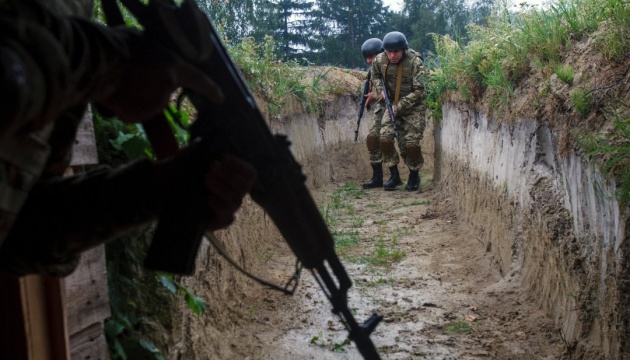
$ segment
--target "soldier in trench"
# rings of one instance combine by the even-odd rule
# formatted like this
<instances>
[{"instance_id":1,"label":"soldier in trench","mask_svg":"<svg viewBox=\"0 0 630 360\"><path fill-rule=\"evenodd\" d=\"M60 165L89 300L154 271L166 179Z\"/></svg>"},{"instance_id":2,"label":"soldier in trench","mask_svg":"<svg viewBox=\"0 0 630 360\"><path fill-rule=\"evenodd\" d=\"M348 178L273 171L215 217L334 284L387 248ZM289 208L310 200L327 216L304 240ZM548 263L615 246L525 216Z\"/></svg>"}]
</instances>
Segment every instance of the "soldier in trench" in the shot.
<instances>
[{"instance_id":1,"label":"soldier in trench","mask_svg":"<svg viewBox=\"0 0 630 360\"><path fill-rule=\"evenodd\" d=\"M385 35L383 42L384 53L379 54L372 64L371 72L374 79L375 91L381 95L380 104L385 108L384 91L387 91L392 105L398 137L398 144L401 151L399 156L394 146L395 138L395 130L388 111L384 111L380 123L381 128L379 143L383 158L383 163L389 168L391 176L383 185L384 190L395 190L402 182L398 168L401 156L409 169L409 176L405 188L409 191L417 191L421 182L419 171L424 162L420 144L425 127L425 118L426 102L424 82L425 73L421 56L409 47L405 35L396 30Z\"/></svg>"},{"instance_id":2,"label":"soldier in trench","mask_svg":"<svg viewBox=\"0 0 630 360\"><path fill-rule=\"evenodd\" d=\"M373 77L371 71L369 71L367 81L369 81L369 92L365 95L365 109L369 111L372 106L374 120L367 136L366 143L369 154L370 162L373 172L371 179L362 184L365 189L381 187L383 183L382 161L383 159L379 144L380 130L380 120L383 114L383 107L379 104L379 100L380 95L373 91ZM361 53L367 63L370 67L378 54L383 52L382 41L377 38L370 38L363 43L361 47Z\"/></svg>"},{"instance_id":3,"label":"soldier in trench","mask_svg":"<svg viewBox=\"0 0 630 360\"><path fill-rule=\"evenodd\" d=\"M20 275L34 273L64 276L73 271L77 264L80 253L126 231L148 223L157 218L168 200L190 192L199 200L198 206L210 220L208 229L228 227L257 176L250 165L235 157L224 156L213 161L201 162L201 146L194 144L172 157L159 161L141 160L117 169L104 167L72 177L62 177L68 164L77 127L90 101L127 122L140 122L162 111L174 90L181 86L196 90L215 102L222 101L222 91L211 80L175 55L156 44L146 41L140 33L127 28L109 28L88 20L93 10L91 1L54 1L28 2L0 0L0 86L2 93L0 100L0 274ZM69 16L70 9L82 10L81 15Z\"/></svg>"}]
</instances>

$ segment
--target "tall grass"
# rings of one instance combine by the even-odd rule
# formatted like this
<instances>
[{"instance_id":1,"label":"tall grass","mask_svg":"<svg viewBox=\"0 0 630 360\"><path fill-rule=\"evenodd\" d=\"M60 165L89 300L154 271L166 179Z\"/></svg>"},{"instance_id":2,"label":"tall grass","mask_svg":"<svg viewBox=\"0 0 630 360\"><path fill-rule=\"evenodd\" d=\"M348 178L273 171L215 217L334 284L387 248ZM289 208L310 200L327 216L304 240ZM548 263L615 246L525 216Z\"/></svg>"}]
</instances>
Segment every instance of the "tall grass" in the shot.
<instances>
[{"instance_id":1,"label":"tall grass","mask_svg":"<svg viewBox=\"0 0 630 360\"><path fill-rule=\"evenodd\" d=\"M595 106L592 92L574 84L575 77L572 68L562 63L562 56L577 41L590 36L594 41L596 48L608 62L625 62L630 52L630 0L557 0L543 8L524 7L518 12L509 11L507 3L502 0L495 5L495 11L490 18L487 26L469 25L469 42L465 45L456 39L445 36L434 35L436 51L428 85L428 107L436 114L441 114L441 103L454 91L465 101L477 102L482 99L498 113L508 108L518 84L532 68L540 69L543 75L556 74L561 81L573 87L569 94L573 110L584 119L590 117ZM615 130L608 133L589 136L583 134L578 137L578 143L587 150L589 155L596 157L602 162L602 170L620 181L620 198L626 204L630 198L630 160L630 118L628 97L615 99L605 108L596 109L600 114L604 114L615 126ZM544 88L540 94L548 93L548 88Z\"/></svg>"},{"instance_id":2,"label":"tall grass","mask_svg":"<svg viewBox=\"0 0 630 360\"><path fill-rule=\"evenodd\" d=\"M620 60L627 55L630 48L630 3L626 0L560 0L544 8L525 7L519 12L510 12L505 1L498 3L486 26L470 25L468 29L470 38L466 46L447 36L433 35L436 46L435 66L429 81L429 106L435 113L440 114L440 103L455 88L463 99L469 101L479 100L482 96L495 110L500 110L509 104L515 88L532 67L537 67L550 74L559 66L563 52L570 48L573 41L598 31L597 46L608 60Z\"/></svg>"},{"instance_id":3,"label":"tall grass","mask_svg":"<svg viewBox=\"0 0 630 360\"><path fill-rule=\"evenodd\" d=\"M229 53L241 71L243 77L252 91L260 95L268 102L270 114L274 116L279 116L284 106L290 98L294 98L303 104L305 109L309 112L319 109L320 95L328 90L321 81L325 74L325 70L313 76L313 80L309 83L304 81L308 70L294 61L285 63L277 59L275 50L276 44L271 36L267 36L262 44L258 44L253 38L247 38L237 45L228 47Z\"/></svg>"},{"instance_id":4,"label":"tall grass","mask_svg":"<svg viewBox=\"0 0 630 360\"><path fill-rule=\"evenodd\" d=\"M630 198L630 111L626 110L615 110L606 113L606 117L612 121L613 127L611 130L605 133L593 134L580 134L577 139L579 144L587 150L589 156L600 158L602 159L602 171L606 174L618 180L619 186L617 195L623 207L627 205Z\"/></svg>"}]
</instances>

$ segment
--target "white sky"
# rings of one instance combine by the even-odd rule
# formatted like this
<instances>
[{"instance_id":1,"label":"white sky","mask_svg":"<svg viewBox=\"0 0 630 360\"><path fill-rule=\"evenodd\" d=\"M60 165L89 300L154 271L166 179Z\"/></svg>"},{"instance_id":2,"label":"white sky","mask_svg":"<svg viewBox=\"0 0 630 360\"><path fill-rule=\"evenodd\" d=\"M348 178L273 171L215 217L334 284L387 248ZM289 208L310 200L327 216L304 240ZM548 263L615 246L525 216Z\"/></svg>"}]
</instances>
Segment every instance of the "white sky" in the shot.
<instances>
[{"instance_id":1,"label":"white sky","mask_svg":"<svg viewBox=\"0 0 630 360\"><path fill-rule=\"evenodd\" d=\"M399 12L402 8L403 4L403 0L383 0L384 5L389 7L392 11ZM513 7L519 7L515 4L526 3L532 5L538 5L542 4L545 0L511 0L510 2L514 4Z\"/></svg>"},{"instance_id":2,"label":"white sky","mask_svg":"<svg viewBox=\"0 0 630 360\"><path fill-rule=\"evenodd\" d=\"M403 0L383 0L383 3L384 5L389 7L391 11L399 12L402 8L403 4Z\"/></svg>"}]
</instances>

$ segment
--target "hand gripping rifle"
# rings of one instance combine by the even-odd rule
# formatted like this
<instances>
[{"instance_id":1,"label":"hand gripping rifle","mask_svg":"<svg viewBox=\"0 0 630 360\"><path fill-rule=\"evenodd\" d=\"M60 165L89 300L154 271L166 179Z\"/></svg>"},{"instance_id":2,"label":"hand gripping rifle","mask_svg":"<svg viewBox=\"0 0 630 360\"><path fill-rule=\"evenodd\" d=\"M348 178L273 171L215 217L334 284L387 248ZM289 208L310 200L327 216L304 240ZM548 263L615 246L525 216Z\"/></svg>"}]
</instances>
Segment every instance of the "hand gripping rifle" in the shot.
<instances>
[{"instance_id":1,"label":"hand gripping rifle","mask_svg":"<svg viewBox=\"0 0 630 360\"><path fill-rule=\"evenodd\" d=\"M384 74L381 74L381 78L383 85L383 90L384 98L387 110L393 126L394 132L395 137L398 139L398 133L395 121L395 117L391 102L389 97Z\"/></svg>"},{"instance_id":2,"label":"hand gripping rifle","mask_svg":"<svg viewBox=\"0 0 630 360\"><path fill-rule=\"evenodd\" d=\"M367 100L366 96L369 92L370 91L370 87L371 71L368 71L367 77L363 86L362 92L361 95L361 100L359 104L358 111L357 123L357 127L355 131L354 141L356 142L358 138L359 129L360 125L360 122L364 112L365 106Z\"/></svg>"},{"instance_id":3,"label":"hand gripping rifle","mask_svg":"<svg viewBox=\"0 0 630 360\"><path fill-rule=\"evenodd\" d=\"M340 317L362 356L369 360L381 360L369 336L383 317L374 313L362 326L357 323L348 307L347 293L352 283L334 250L334 241L314 201L305 185L305 177L289 149L290 144L285 136L273 135L242 78L209 20L192 0L184 0L178 7L173 0L151 0L146 6L138 0L121 0L142 25L147 36L175 52L207 74L222 89L225 99L221 105L213 104L198 93L184 88L199 114L191 127L191 139L199 138L208 145L208 151L220 151L233 154L252 164L257 172L257 181L249 194L268 213L303 266L311 271L332 305L332 311ZM175 201L161 215L145 264L150 269L189 275L194 272L194 263L208 220L189 207L184 201ZM163 138L154 143L155 132L161 136L170 135L167 146L169 153L177 151L177 146L163 114L143 124L159 157L167 152L154 144L164 144ZM119 10L112 10L115 0L103 0L109 24L123 22Z\"/></svg>"}]
</instances>

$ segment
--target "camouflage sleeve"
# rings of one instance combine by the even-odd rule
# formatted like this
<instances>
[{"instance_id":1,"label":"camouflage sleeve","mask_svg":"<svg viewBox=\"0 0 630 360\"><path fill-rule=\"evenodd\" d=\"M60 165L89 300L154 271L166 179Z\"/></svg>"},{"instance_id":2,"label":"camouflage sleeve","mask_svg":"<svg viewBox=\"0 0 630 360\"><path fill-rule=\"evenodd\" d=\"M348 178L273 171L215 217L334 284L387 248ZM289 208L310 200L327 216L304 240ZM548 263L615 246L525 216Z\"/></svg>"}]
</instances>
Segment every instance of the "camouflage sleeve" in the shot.
<instances>
[{"instance_id":1,"label":"camouflage sleeve","mask_svg":"<svg viewBox=\"0 0 630 360\"><path fill-rule=\"evenodd\" d=\"M380 53L375 59L372 64L371 70L371 74L373 87L372 91L377 95L377 104L384 104L384 100L381 95L383 89L382 74L381 64L382 60L383 53Z\"/></svg>"},{"instance_id":2,"label":"camouflage sleeve","mask_svg":"<svg viewBox=\"0 0 630 360\"><path fill-rule=\"evenodd\" d=\"M78 261L79 254L88 249L140 225L149 223L157 217L163 196L159 196L155 180L158 175L154 164L147 159L113 170L105 166L76 176L55 179L40 182L33 188L12 229L0 250L0 273L19 275L34 273L42 273L63 277L73 271Z\"/></svg>"},{"instance_id":3,"label":"camouflage sleeve","mask_svg":"<svg viewBox=\"0 0 630 360\"><path fill-rule=\"evenodd\" d=\"M370 93L377 97L375 99L375 104L379 103L383 101L381 94L381 93L376 91L376 88L374 84L375 80L375 76L370 72Z\"/></svg>"},{"instance_id":4,"label":"camouflage sleeve","mask_svg":"<svg viewBox=\"0 0 630 360\"><path fill-rule=\"evenodd\" d=\"M129 57L130 39L138 35L132 31L116 31L81 17L57 16L34 2L12 2L13 6L0 13L0 53L5 60L1 80L3 88L15 89L14 96L0 98L0 113L6 121L17 122L30 121L35 127L53 119L65 110L88 102L96 92L113 91L117 85L111 83L110 69L114 69L125 58ZM17 71L5 71L12 68Z\"/></svg>"},{"instance_id":5,"label":"camouflage sleeve","mask_svg":"<svg viewBox=\"0 0 630 360\"><path fill-rule=\"evenodd\" d=\"M421 58L418 56L413 58L411 66L412 66L412 85L413 91L400 99L398 103L398 109L399 113L406 113L424 102L426 94L425 92L424 77L426 76L424 67Z\"/></svg>"}]
</instances>

